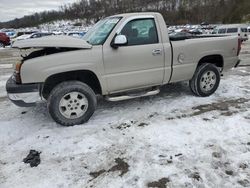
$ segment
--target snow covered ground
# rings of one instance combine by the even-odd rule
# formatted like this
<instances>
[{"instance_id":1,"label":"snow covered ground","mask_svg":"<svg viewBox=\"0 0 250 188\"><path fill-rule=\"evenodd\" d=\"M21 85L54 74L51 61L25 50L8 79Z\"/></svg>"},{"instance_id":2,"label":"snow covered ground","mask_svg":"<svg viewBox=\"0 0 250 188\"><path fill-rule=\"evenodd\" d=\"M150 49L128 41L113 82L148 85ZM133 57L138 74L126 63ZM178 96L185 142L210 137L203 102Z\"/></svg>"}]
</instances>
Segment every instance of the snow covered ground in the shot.
<instances>
[{"instance_id":1,"label":"snow covered ground","mask_svg":"<svg viewBox=\"0 0 250 188\"><path fill-rule=\"evenodd\" d=\"M250 65L250 58L245 58L249 55L243 52L244 65L237 69L233 69L224 75L219 89L214 95L208 98L199 98L192 95L186 83L174 84L164 87L161 93L156 96L115 103L100 100L98 109L90 121L86 124L68 128L62 127L54 123L47 113L45 105L40 105L34 108L19 108L10 103L7 99L4 87L6 81L11 73L10 65L0 65L0 188L10 188L30 187L34 188L55 187L64 188L68 187L129 188L156 187L162 188L167 187L197 187L201 188L210 187L228 188L235 187L250 187ZM32 148L41 152L41 164L34 169L22 162ZM250 43L244 46L245 52L250 48Z\"/></svg>"}]
</instances>

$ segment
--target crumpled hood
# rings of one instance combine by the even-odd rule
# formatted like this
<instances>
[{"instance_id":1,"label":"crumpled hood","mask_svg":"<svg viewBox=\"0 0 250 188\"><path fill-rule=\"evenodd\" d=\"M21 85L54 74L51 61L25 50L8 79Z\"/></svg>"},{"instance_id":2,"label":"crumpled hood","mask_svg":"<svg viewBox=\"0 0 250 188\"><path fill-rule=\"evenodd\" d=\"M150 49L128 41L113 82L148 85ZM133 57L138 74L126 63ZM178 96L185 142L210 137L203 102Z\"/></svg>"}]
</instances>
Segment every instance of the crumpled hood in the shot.
<instances>
[{"instance_id":1,"label":"crumpled hood","mask_svg":"<svg viewBox=\"0 0 250 188\"><path fill-rule=\"evenodd\" d=\"M68 36L47 36L49 37L45 37L34 39L30 39L18 41L14 42L15 43L11 46L14 48L24 49L31 48L51 48L49 47L58 48L73 48L88 49L92 48L92 45L91 45L82 39L75 38Z\"/></svg>"}]
</instances>

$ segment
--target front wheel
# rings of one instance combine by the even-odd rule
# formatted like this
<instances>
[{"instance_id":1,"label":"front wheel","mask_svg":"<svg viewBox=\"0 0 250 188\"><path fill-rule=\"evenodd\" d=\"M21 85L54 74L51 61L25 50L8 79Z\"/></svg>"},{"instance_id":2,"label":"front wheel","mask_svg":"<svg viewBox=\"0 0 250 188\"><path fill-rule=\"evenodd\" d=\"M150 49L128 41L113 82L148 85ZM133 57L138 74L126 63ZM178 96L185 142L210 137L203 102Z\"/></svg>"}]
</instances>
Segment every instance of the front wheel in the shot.
<instances>
[{"instance_id":1,"label":"front wheel","mask_svg":"<svg viewBox=\"0 0 250 188\"><path fill-rule=\"evenodd\" d=\"M193 77L189 82L189 83L191 90L195 95L203 97L207 97L211 95L218 89L220 82L220 72L218 68L214 64L206 63L198 67Z\"/></svg>"},{"instance_id":2,"label":"front wheel","mask_svg":"<svg viewBox=\"0 0 250 188\"><path fill-rule=\"evenodd\" d=\"M56 86L52 91L49 96L48 101L48 109L51 116L56 122L64 126L68 126L79 125L84 123L88 121L93 114L96 108L97 104L96 96L93 90L87 85L81 82L77 81L67 81L69 82L64 82Z\"/></svg>"}]
</instances>

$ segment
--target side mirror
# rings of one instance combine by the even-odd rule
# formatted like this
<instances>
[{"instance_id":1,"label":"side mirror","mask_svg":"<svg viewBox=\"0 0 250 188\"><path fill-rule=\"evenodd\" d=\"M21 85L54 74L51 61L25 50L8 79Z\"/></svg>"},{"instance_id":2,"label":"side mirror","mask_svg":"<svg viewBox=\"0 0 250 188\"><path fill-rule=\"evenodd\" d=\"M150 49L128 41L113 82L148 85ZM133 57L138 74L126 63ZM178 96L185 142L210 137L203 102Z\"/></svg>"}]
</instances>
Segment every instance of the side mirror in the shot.
<instances>
[{"instance_id":1,"label":"side mirror","mask_svg":"<svg viewBox=\"0 0 250 188\"><path fill-rule=\"evenodd\" d=\"M114 40L111 46L116 48L120 46L126 45L128 41L127 42L127 37L124 35L117 35Z\"/></svg>"}]
</instances>

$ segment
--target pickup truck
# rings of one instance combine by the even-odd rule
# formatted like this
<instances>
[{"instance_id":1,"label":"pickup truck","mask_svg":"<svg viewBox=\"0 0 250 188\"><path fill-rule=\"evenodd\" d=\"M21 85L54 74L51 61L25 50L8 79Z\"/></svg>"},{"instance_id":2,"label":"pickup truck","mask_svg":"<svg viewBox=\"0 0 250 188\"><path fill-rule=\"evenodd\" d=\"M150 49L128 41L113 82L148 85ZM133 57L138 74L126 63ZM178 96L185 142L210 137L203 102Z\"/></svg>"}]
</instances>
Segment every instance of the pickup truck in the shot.
<instances>
[{"instance_id":1,"label":"pickup truck","mask_svg":"<svg viewBox=\"0 0 250 188\"><path fill-rule=\"evenodd\" d=\"M189 81L191 90L196 96L205 97L212 95L218 88L222 72L237 66L240 62L238 57L241 44L238 37L215 37L207 36L170 40L167 28L161 13L130 13L111 16L99 21L82 39L78 39L66 36L53 36L14 42L13 47L22 50L22 58L16 64L14 75L5 83L9 99L18 106L33 106L42 100L47 102L48 111L53 119L58 123L65 126L71 126L87 122L93 114L97 106L97 96L102 96L109 101L117 101L159 94L162 85L183 81Z\"/></svg>"}]
</instances>

